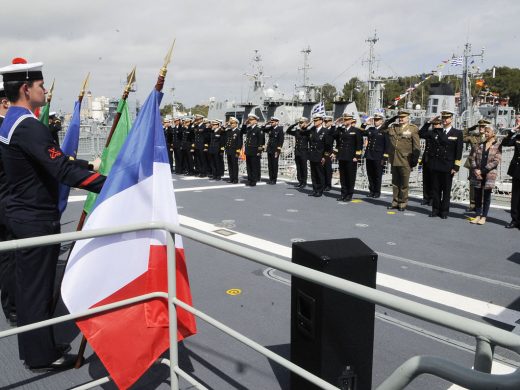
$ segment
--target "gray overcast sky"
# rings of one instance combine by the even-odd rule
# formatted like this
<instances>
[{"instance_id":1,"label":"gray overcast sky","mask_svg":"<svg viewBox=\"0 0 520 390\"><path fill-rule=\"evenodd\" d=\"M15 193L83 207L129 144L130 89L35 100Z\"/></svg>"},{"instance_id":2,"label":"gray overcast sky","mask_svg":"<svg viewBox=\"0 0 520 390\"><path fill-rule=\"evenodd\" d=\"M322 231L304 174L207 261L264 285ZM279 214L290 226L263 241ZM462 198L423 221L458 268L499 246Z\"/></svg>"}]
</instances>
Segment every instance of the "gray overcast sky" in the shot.
<instances>
[{"instance_id":1,"label":"gray overcast sky","mask_svg":"<svg viewBox=\"0 0 520 390\"><path fill-rule=\"evenodd\" d=\"M265 72L287 92L292 92L294 84L301 84L302 49L310 44L311 81L315 84L331 83L339 88L354 75L366 79L367 73L360 60L368 51L366 40L376 29L380 40L375 47L379 61L378 74L385 76L408 75L428 72L453 54L461 55L467 38L477 54L484 45L486 52L482 69L497 65L519 67L518 42L518 17L520 13L520 0L480 1L439 0L435 1L375 0L358 1L350 0L212 0L86 1L56 0L51 1L4 1L2 9L3 32L0 50L0 64L8 64L13 57L21 56L31 61L43 61L46 83L49 87L55 77L56 83L52 109L70 112L84 77L91 71L90 89L94 96L120 97L125 76L133 66L137 66L138 90L135 95L142 103L153 86L165 54L173 38L177 39L165 86L165 103L172 101L171 88L175 87L175 99L189 105L198 104L213 96L220 100L227 98L240 100L247 92L247 82L243 74L250 71L250 63L254 48L260 50Z\"/></svg>"}]
</instances>

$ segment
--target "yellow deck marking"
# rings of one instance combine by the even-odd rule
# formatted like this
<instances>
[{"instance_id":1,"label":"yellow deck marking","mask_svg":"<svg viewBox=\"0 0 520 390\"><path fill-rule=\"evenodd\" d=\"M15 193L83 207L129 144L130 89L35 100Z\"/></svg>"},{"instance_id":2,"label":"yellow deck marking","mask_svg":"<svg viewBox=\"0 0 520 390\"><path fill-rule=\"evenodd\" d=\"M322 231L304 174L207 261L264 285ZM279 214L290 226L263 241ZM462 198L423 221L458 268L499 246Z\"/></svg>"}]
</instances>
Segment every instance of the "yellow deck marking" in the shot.
<instances>
[{"instance_id":1,"label":"yellow deck marking","mask_svg":"<svg viewBox=\"0 0 520 390\"><path fill-rule=\"evenodd\" d=\"M240 289L233 288L235 289L230 289L226 291L227 294L233 296L241 294L242 290Z\"/></svg>"}]
</instances>

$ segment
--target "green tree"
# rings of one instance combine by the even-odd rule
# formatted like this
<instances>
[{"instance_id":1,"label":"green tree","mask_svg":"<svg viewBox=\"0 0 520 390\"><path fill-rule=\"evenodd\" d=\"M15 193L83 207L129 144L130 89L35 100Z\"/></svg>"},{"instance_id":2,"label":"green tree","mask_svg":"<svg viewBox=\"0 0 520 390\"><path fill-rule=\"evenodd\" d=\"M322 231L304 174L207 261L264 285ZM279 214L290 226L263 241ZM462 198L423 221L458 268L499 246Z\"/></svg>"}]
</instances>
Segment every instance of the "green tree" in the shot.
<instances>
[{"instance_id":1,"label":"green tree","mask_svg":"<svg viewBox=\"0 0 520 390\"><path fill-rule=\"evenodd\" d=\"M365 88L366 90L366 84L357 77L353 77L345 84L342 90L342 96L344 100L356 102L359 111L365 111L367 102Z\"/></svg>"},{"instance_id":2,"label":"green tree","mask_svg":"<svg viewBox=\"0 0 520 390\"><path fill-rule=\"evenodd\" d=\"M520 69L501 66L503 67L496 67L495 72L495 78L492 77L493 69L489 69L483 72L483 78L485 81L486 85L492 92L499 92L501 97L510 97L509 104L518 111L520 108Z\"/></svg>"},{"instance_id":3,"label":"green tree","mask_svg":"<svg viewBox=\"0 0 520 390\"><path fill-rule=\"evenodd\" d=\"M188 109L193 115L198 114L202 115L205 117L207 117L209 109L209 106L207 105L199 105L201 104L197 105Z\"/></svg>"},{"instance_id":4,"label":"green tree","mask_svg":"<svg viewBox=\"0 0 520 390\"><path fill-rule=\"evenodd\" d=\"M328 83L326 83L320 88L319 92L320 98L319 100L324 102L325 108L325 110L332 110L334 100L336 96L337 92L336 87Z\"/></svg>"}]
</instances>

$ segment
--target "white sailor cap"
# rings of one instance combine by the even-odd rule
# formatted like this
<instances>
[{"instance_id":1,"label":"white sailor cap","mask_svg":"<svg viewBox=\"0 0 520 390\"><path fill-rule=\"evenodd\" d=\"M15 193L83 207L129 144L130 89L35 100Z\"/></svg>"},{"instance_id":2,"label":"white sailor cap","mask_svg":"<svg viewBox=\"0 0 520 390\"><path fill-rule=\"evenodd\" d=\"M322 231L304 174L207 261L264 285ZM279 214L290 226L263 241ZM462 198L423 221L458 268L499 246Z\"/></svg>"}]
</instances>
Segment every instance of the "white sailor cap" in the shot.
<instances>
[{"instance_id":1,"label":"white sailor cap","mask_svg":"<svg viewBox=\"0 0 520 390\"><path fill-rule=\"evenodd\" d=\"M54 111L50 112L49 113L49 117L51 117L56 116L56 112Z\"/></svg>"},{"instance_id":2,"label":"white sailor cap","mask_svg":"<svg viewBox=\"0 0 520 390\"><path fill-rule=\"evenodd\" d=\"M300 117L299 122L308 122L309 119L306 117Z\"/></svg>"},{"instance_id":3,"label":"white sailor cap","mask_svg":"<svg viewBox=\"0 0 520 390\"><path fill-rule=\"evenodd\" d=\"M11 65L0 68L0 73L3 77L3 82L16 81L43 80L43 74L42 72L43 62L29 63L23 58L14 58Z\"/></svg>"},{"instance_id":4,"label":"white sailor cap","mask_svg":"<svg viewBox=\"0 0 520 390\"><path fill-rule=\"evenodd\" d=\"M249 113L247 117L249 118L253 118L257 120L259 119L259 117L253 113Z\"/></svg>"},{"instance_id":5,"label":"white sailor cap","mask_svg":"<svg viewBox=\"0 0 520 390\"><path fill-rule=\"evenodd\" d=\"M325 115L324 117L323 115L323 120L326 121L332 121L333 119L333 117L329 115Z\"/></svg>"},{"instance_id":6,"label":"white sailor cap","mask_svg":"<svg viewBox=\"0 0 520 390\"><path fill-rule=\"evenodd\" d=\"M374 119L384 119L384 115L380 113L375 113L373 116Z\"/></svg>"},{"instance_id":7,"label":"white sailor cap","mask_svg":"<svg viewBox=\"0 0 520 390\"><path fill-rule=\"evenodd\" d=\"M228 122L232 122L239 123L238 119L234 117L230 117L228 121Z\"/></svg>"},{"instance_id":8,"label":"white sailor cap","mask_svg":"<svg viewBox=\"0 0 520 390\"><path fill-rule=\"evenodd\" d=\"M195 114L194 117L196 119L200 119L204 118L204 116L200 114Z\"/></svg>"},{"instance_id":9,"label":"white sailor cap","mask_svg":"<svg viewBox=\"0 0 520 390\"><path fill-rule=\"evenodd\" d=\"M312 120L323 119L323 115L321 114L315 114L312 116Z\"/></svg>"},{"instance_id":10,"label":"white sailor cap","mask_svg":"<svg viewBox=\"0 0 520 390\"><path fill-rule=\"evenodd\" d=\"M182 121L192 121L193 119L193 117L189 116L184 116L182 119Z\"/></svg>"},{"instance_id":11,"label":"white sailor cap","mask_svg":"<svg viewBox=\"0 0 520 390\"><path fill-rule=\"evenodd\" d=\"M275 116L273 116L269 119L272 121L276 121L279 122L279 118Z\"/></svg>"}]
</instances>

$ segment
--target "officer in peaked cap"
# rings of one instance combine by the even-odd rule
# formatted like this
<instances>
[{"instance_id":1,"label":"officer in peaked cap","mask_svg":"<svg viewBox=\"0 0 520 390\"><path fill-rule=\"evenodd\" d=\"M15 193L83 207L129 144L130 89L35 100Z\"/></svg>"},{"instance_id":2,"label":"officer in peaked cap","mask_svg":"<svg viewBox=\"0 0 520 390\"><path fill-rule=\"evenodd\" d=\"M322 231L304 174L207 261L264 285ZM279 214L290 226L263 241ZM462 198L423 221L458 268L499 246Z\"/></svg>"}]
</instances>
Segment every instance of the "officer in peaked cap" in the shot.
<instances>
[{"instance_id":1,"label":"officer in peaked cap","mask_svg":"<svg viewBox=\"0 0 520 390\"><path fill-rule=\"evenodd\" d=\"M387 208L402 211L406 209L408 202L408 197L409 179L411 171L418 163L420 152L420 141L417 127L409 122L409 117L410 113L407 111L399 111L397 116L399 121L398 125L395 125L388 128L388 136L390 141L389 156L389 160L391 165L393 197L391 205Z\"/></svg>"},{"instance_id":2,"label":"officer in peaked cap","mask_svg":"<svg viewBox=\"0 0 520 390\"><path fill-rule=\"evenodd\" d=\"M302 134L308 136L309 142L309 158L311 170L311 177L313 188L313 192L308 196L322 197L325 185L325 176L324 165L326 161L330 156L332 149L332 138L329 132L323 125L323 115L319 114L315 114L312 119L313 121L313 125L301 131Z\"/></svg>"},{"instance_id":3,"label":"officer in peaked cap","mask_svg":"<svg viewBox=\"0 0 520 390\"><path fill-rule=\"evenodd\" d=\"M369 183L369 192L368 197L380 198L383 171L389 156L390 141L387 134L382 128L384 117L381 113L375 113L373 116L373 125L366 128L367 143L365 153L366 172Z\"/></svg>"},{"instance_id":4,"label":"officer in peaked cap","mask_svg":"<svg viewBox=\"0 0 520 390\"><path fill-rule=\"evenodd\" d=\"M278 163L284 141L284 137L283 126L279 126L279 117L272 116L268 124L261 129L269 136L266 149L267 153L268 161L268 165L269 179L266 184L276 184L277 180L278 172Z\"/></svg>"},{"instance_id":5,"label":"officer in peaked cap","mask_svg":"<svg viewBox=\"0 0 520 390\"><path fill-rule=\"evenodd\" d=\"M192 123L194 117L188 116L184 116L182 120L182 128L181 149L183 164L183 175L194 175L193 147L194 135L194 127Z\"/></svg>"},{"instance_id":6,"label":"officer in peaked cap","mask_svg":"<svg viewBox=\"0 0 520 390\"><path fill-rule=\"evenodd\" d=\"M341 196L336 200L348 202L351 201L353 196L357 170L358 162L361 158L363 147L363 137L360 129L354 126L353 115L347 114L343 116L343 125L337 127L332 134L336 147L333 152L338 160L341 189Z\"/></svg>"},{"instance_id":7,"label":"officer in peaked cap","mask_svg":"<svg viewBox=\"0 0 520 390\"><path fill-rule=\"evenodd\" d=\"M425 145L420 162L422 169L423 191L423 200L421 201L421 205L427 205L432 206L433 202L432 179L431 167L430 166L431 141L429 136L433 130L433 129L442 127L440 116L437 116L425 122L419 131L419 137L425 140Z\"/></svg>"},{"instance_id":8,"label":"officer in peaked cap","mask_svg":"<svg viewBox=\"0 0 520 390\"><path fill-rule=\"evenodd\" d=\"M226 134L225 151L227 157L227 161L229 174L229 180L226 182L234 184L238 183L238 161L242 147L243 141L238 125L239 123L238 118L232 117L228 119L229 126L226 130Z\"/></svg>"},{"instance_id":9,"label":"officer in peaked cap","mask_svg":"<svg viewBox=\"0 0 520 390\"><path fill-rule=\"evenodd\" d=\"M204 122L204 116L200 114L194 114L193 133L193 147L192 145L193 153L195 174L201 177L207 176L210 169L210 163L211 159L207 152L210 138L211 132Z\"/></svg>"},{"instance_id":10,"label":"officer in peaked cap","mask_svg":"<svg viewBox=\"0 0 520 390\"><path fill-rule=\"evenodd\" d=\"M433 202L430 217L434 217L438 216L442 219L446 219L448 215L450 203L451 191L453 177L460 169L463 145L463 140L462 131L452 127L452 120L454 113L445 109L441 114L442 127L433 129L429 136L431 144L429 151L429 164L431 169Z\"/></svg>"},{"instance_id":11,"label":"officer in peaked cap","mask_svg":"<svg viewBox=\"0 0 520 390\"><path fill-rule=\"evenodd\" d=\"M520 125L515 125L510 131L504 139L501 144L502 147L514 147L514 154L512 158L507 172L512 178L511 205L511 222L504 227L508 229L516 228L520 229Z\"/></svg>"},{"instance_id":12,"label":"officer in peaked cap","mask_svg":"<svg viewBox=\"0 0 520 390\"><path fill-rule=\"evenodd\" d=\"M182 174L184 171L184 161L181 149L182 141L182 132L181 119L179 116L175 116L173 120L174 124L173 125L173 139L172 137L173 145L173 152L175 164L175 174Z\"/></svg>"},{"instance_id":13,"label":"officer in peaked cap","mask_svg":"<svg viewBox=\"0 0 520 390\"><path fill-rule=\"evenodd\" d=\"M171 121L169 119L165 118L163 120L163 130L165 138L167 149L168 147L168 154L170 167L170 171L173 172L173 129L171 125Z\"/></svg>"},{"instance_id":14,"label":"officer in peaked cap","mask_svg":"<svg viewBox=\"0 0 520 390\"><path fill-rule=\"evenodd\" d=\"M265 137L264 133L258 125L258 116L252 113L250 113L247 118L247 122L242 127L241 134L246 136L244 144L246 157L247 177L248 177L247 186L256 186L256 183L260 180L261 172L260 161L261 155L264 149L265 141Z\"/></svg>"},{"instance_id":15,"label":"officer in peaked cap","mask_svg":"<svg viewBox=\"0 0 520 390\"><path fill-rule=\"evenodd\" d=\"M60 213L58 207L58 195L59 183L96 192L101 190L105 177L90 171L88 161L73 161L61 151L54 141L48 128L37 120L32 112L45 104L45 90L41 63L30 63L17 57L12 64L0 69L3 78L6 95L11 104L0 129L0 144L9 193L6 200L5 211L7 222L14 239L19 239L60 233ZM15 252L16 272L16 300L17 318L19 326L50 319L52 315L51 301L53 297L56 268L60 248L60 244L26 249ZM76 357L64 354L64 349L56 346L52 326L39 329L18 335L19 355L29 369L56 370L72 367Z\"/></svg>"},{"instance_id":16,"label":"officer in peaked cap","mask_svg":"<svg viewBox=\"0 0 520 390\"><path fill-rule=\"evenodd\" d=\"M211 127L207 150L209 158L210 166L210 174L209 178L216 180L221 180L224 170L223 153L224 155L225 143L224 129L222 126L222 121L216 119L211 121Z\"/></svg>"},{"instance_id":17,"label":"officer in peaked cap","mask_svg":"<svg viewBox=\"0 0 520 390\"><path fill-rule=\"evenodd\" d=\"M15 260L12 252L0 252L0 282L1 304L5 315L10 325L15 326L17 321L15 295L16 286L15 281ZM8 192L8 187L1 157L1 147L0 150L0 241L7 241L12 239L6 222L5 213L5 205ZM9 107L9 102L5 94L3 82L0 82L0 127L2 123Z\"/></svg>"},{"instance_id":18,"label":"officer in peaked cap","mask_svg":"<svg viewBox=\"0 0 520 390\"><path fill-rule=\"evenodd\" d=\"M286 133L295 137L294 153L298 184L294 185L298 188L304 188L307 183L308 171L307 164L309 148L308 141L308 136L301 133L307 128L309 122L308 118L302 116L298 121L298 122L288 127Z\"/></svg>"}]
</instances>

